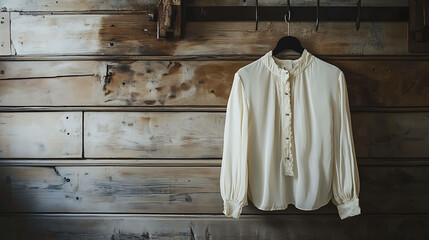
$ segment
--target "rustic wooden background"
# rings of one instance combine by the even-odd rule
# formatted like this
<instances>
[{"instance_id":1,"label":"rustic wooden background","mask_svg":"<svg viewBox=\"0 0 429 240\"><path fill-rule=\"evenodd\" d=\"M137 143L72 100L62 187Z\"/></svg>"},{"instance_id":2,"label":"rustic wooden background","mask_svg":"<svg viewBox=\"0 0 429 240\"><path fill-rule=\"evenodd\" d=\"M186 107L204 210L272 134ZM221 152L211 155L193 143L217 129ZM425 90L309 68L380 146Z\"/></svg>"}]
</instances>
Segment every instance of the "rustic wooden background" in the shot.
<instances>
[{"instance_id":1,"label":"rustic wooden background","mask_svg":"<svg viewBox=\"0 0 429 240\"><path fill-rule=\"evenodd\" d=\"M235 71L273 49L278 40L287 33L287 23L260 21L257 33L254 22L186 22L184 39L177 41L156 40L156 23L149 21L148 12L158 1L38 0L3 0L1 8L0 41L0 104L0 217L1 235L7 239L192 239L357 239L419 239L429 236L429 57L425 54L409 54L407 44L407 22L362 22L358 32L353 22L321 22L317 33L313 22L296 22L291 24L290 34L300 38L305 48L318 57L341 68L346 73L361 184L361 215L341 221L333 203L314 211L301 211L290 205L287 210L268 212L257 210L250 201L239 220L225 217L219 189L219 179L226 105ZM225 0L221 1L196 0L186 3L192 6L227 5L231 6L254 5L254 1ZM366 6L409 6L406 0L384 1L368 0L361 3ZM355 1L321 1L322 5L353 6ZM286 1L270 0L259 5L284 6ZM291 1L300 5L315 4L310 1Z\"/></svg>"}]
</instances>

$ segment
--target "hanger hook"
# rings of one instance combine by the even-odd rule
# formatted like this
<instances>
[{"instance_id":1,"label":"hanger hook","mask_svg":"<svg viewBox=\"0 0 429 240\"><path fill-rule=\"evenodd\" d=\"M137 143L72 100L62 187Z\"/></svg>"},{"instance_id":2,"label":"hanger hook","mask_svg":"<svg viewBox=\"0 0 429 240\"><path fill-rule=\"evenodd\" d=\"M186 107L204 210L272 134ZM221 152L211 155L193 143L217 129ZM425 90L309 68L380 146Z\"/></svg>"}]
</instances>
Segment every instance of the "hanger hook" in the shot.
<instances>
[{"instance_id":1,"label":"hanger hook","mask_svg":"<svg viewBox=\"0 0 429 240\"><path fill-rule=\"evenodd\" d=\"M290 26L289 28L291 14L290 9L290 0L288 0L287 3L288 3L286 12L284 16L285 21L288 25L288 37L290 34Z\"/></svg>"},{"instance_id":2,"label":"hanger hook","mask_svg":"<svg viewBox=\"0 0 429 240\"><path fill-rule=\"evenodd\" d=\"M319 23L319 10L320 0L317 0L316 16L316 31L318 31Z\"/></svg>"},{"instance_id":3,"label":"hanger hook","mask_svg":"<svg viewBox=\"0 0 429 240\"><path fill-rule=\"evenodd\" d=\"M288 25L288 37L290 33L289 34L290 30L289 32L290 26L289 28L290 18L291 14L289 9L288 9L284 17L285 21Z\"/></svg>"},{"instance_id":4,"label":"hanger hook","mask_svg":"<svg viewBox=\"0 0 429 240\"><path fill-rule=\"evenodd\" d=\"M256 32L258 29L258 22L259 18L258 11L258 0L256 0Z\"/></svg>"},{"instance_id":5,"label":"hanger hook","mask_svg":"<svg viewBox=\"0 0 429 240\"><path fill-rule=\"evenodd\" d=\"M356 26L356 30L359 30L360 26L361 16L360 17L361 13L361 0L358 0L357 3L357 13Z\"/></svg>"}]
</instances>

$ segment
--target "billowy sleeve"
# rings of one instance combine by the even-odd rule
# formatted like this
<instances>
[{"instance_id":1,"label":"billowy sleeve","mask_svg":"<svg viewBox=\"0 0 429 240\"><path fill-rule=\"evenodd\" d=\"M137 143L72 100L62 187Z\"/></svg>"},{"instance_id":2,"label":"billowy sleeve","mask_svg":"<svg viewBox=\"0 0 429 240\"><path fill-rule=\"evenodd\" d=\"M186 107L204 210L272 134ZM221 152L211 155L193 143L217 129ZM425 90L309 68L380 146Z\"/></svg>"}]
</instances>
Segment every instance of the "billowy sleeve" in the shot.
<instances>
[{"instance_id":1,"label":"billowy sleeve","mask_svg":"<svg viewBox=\"0 0 429 240\"><path fill-rule=\"evenodd\" d=\"M248 145L248 114L249 108L241 78L238 73L235 73L233 82L227 105L225 121L223 149L220 177L220 191L224 206L223 212L226 216L238 219L241 214L242 208L248 205L247 195L248 183L248 161L247 157Z\"/></svg>"},{"instance_id":2,"label":"billowy sleeve","mask_svg":"<svg viewBox=\"0 0 429 240\"><path fill-rule=\"evenodd\" d=\"M361 210L359 202L360 182L356 157L352 130L351 119L347 88L344 73L340 70L339 81L339 99L338 108L336 112L336 133L335 156L332 187L333 193L332 201L337 208L340 219L343 219L361 214Z\"/></svg>"}]
</instances>

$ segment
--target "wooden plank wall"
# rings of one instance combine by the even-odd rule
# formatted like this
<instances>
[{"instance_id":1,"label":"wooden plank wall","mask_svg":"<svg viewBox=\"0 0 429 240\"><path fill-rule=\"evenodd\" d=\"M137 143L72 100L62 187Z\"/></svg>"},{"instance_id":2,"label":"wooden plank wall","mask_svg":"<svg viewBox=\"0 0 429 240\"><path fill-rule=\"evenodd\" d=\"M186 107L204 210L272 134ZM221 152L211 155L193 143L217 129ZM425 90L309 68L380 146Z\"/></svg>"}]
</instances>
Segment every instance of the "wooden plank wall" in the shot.
<instances>
[{"instance_id":1,"label":"wooden plank wall","mask_svg":"<svg viewBox=\"0 0 429 240\"><path fill-rule=\"evenodd\" d=\"M287 30L285 22L260 22L256 33L254 22L187 22L183 41L156 40L156 23L149 21L148 13L159 1L119 1L70 0L58 1L3 0L1 10L0 41L3 45L0 53L0 97L0 223L2 238L11 239L420 239L429 236L429 107L429 57L424 54L409 54L407 47L407 22L362 22L358 32L352 22L320 22L319 32L314 30L314 23L298 22L291 23L291 34L300 38L305 48L318 57L341 68L346 73L361 183L361 215L341 221L333 203L314 211L300 211L291 205L284 211L260 211L249 202L238 221L223 216L223 204L219 190L219 180L226 106L235 71L271 50ZM189 6L253 6L255 1L188 1ZM390 1L363 1L363 6L409 6L406 0ZM355 1L320 1L323 6L354 6ZM271 0L259 4L270 6L284 6L285 1ZM311 1L293 1L300 6L313 5Z\"/></svg>"}]
</instances>

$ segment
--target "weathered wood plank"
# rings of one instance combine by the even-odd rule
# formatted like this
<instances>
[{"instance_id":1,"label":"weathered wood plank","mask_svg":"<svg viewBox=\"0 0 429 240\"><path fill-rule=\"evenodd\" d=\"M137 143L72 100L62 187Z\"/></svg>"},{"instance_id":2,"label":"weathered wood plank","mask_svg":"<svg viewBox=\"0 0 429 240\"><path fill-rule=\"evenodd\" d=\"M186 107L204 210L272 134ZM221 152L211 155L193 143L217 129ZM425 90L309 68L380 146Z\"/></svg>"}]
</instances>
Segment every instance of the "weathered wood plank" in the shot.
<instances>
[{"instance_id":1,"label":"weathered wood plank","mask_svg":"<svg viewBox=\"0 0 429 240\"><path fill-rule=\"evenodd\" d=\"M349 96L350 106L429 106L429 81L426 79L429 74L429 61L412 61L408 60L400 61L395 60L389 61L376 61L372 60L358 61L349 61L333 60L328 62L335 65L344 71L346 77Z\"/></svg>"},{"instance_id":2,"label":"weathered wood plank","mask_svg":"<svg viewBox=\"0 0 429 240\"><path fill-rule=\"evenodd\" d=\"M14 11L81 11L104 10L146 10L154 7L159 2L154 0L143 0L130 2L126 2L118 0L112 0L100 2L93 0L78 1L74 0L64 0L60 2L54 2L47 0L32 1L30 0L4 0L4 4L3 10ZM241 1L243 0L219 0L215 1L207 0L191 0L186 6L255 6L255 0ZM374 1L368 0L362 2L362 6L381 6L385 7L398 6L408 6L408 2L405 0L393 0ZM356 1L348 0L344 1L335 1L323 0L319 2L321 6L356 6ZM280 6L284 7L288 4L281 0L267 0L259 2L259 6ZM315 6L314 2L309 0L297 0L292 2L292 6Z\"/></svg>"},{"instance_id":3,"label":"weathered wood plank","mask_svg":"<svg viewBox=\"0 0 429 240\"><path fill-rule=\"evenodd\" d=\"M81 213L85 212L96 213L180 213L222 214L223 203L219 190L220 167L125 167L119 166L105 167L99 166L55 167L0 167L0 212L67 212ZM361 181L360 203L363 213L429 213L429 192L421 189L429 189L429 166L395 166L391 167L381 166L359 166L359 173ZM243 214L271 214L275 215L290 214L338 214L335 206L330 202L325 206L317 210L309 211L298 210L291 204L286 210L272 211L262 211L258 209L249 200L249 205L243 208Z\"/></svg>"},{"instance_id":4,"label":"weathered wood plank","mask_svg":"<svg viewBox=\"0 0 429 240\"><path fill-rule=\"evenodd\" d=\"M429 130L428 126L429 120L429 112L417 113L366 113L360 112L352 114L352 118L353 130L356 147L356 155L362 157L404 157L408 156L419 157L425 157L429 156Z\"/></svg>"},{"instance_id":5,"label":"weathered wood plank","mask_svg":"<svg viewBox=\"0 0 429 240\"><path fill-rule=\"evenodd\" d=\"M137 159L126 159L122 158L118 159L67 159L66 161L63 159L39 159L36 158L32 159L0 159L0 166L44 166L48 167L69 166L115 166L138 167L220 167L222 159L218 158L212 159ZM394 158L390 159L378 158L357 158L357 164L360 166L429 166L429 158Z\"/></svg>"},{"instance_id":6,"label":"weathered wood plank","mask_svg":"<svg viewBox=\"0 0 429 240\"><path fill-rule=\"evenodd\" d=\"M0 61L0 91L0 106L125 106L225 106L231 89L233 74L240 68L253 61L218 61L56 61ZM372 60L362 61L351 58L344 60L325 60L339 67L345 72L348 88L351 107L373 106L388 107L429 107L429 85L427 79L429 72L429 61L421 60L403 60L399 57L388 60Z\"/></svg>"},{"instance_id":7,"label":"weathered wood plank","mask_svg":"<svg viewBox=\"0 0 429 240\"><path fill-rule=\"evenodd\" d=\"M116 166L139 167L221 167L221 159L148 159L126 159L122 158L120 159L67 159L66 161L63 159L0 159L0 166L45 166L49 167L68 166ZM429 165L429 159L425 160L405 159L399 160L391 160L390 165L396 165L402 164L407 166L416 165ZM378 160L373 159L371 160L364 160L370 164L377 165ZM384 161L380 161L380 165L386 165Z\"/></svg>"},{"instance_id":8,"label":"weathered wood plank","mask_svg":"<svg viewBox=\"0 0 429 240\"><path fill-rule=\"evenodd\" d=\"M272 49L280 38L284 36L287 31L287 25L283 22L260 21L258 31L254 31L254 22L187 22L183 41L161 41L156 39L156 23L149 21L147 14L116 14L112 15L102 14L70 14L30 15L11 12L11 33L12 44L18 55L46 54L51 55L220 55L243 54L262 54ZM351 22L324 22L316 33L314 23L304 22L291 23L290 34L299 37L303 44L311 53L320 54L369 55L373 54L386 55L399 55L408 54L407 41L407 22L362 22L359 31L355 31L355 24ZM144 29L148 30L149 36L145 33Z\"/></svg>"},{"instance_id":9,"label":"weathered wood plank","mask_svg":"<svg viewBox=\"0 0 429 240\"><path fill-rule=\"evenodd\" d=\"M149 10L155 7L159 2L155 0L141 0L129 2L130 1L110 0L106 1L88 0L83 1L71 0L54 1L46 0L40 0L36 1L28 0L3 0L1 8L2 11L76 11L113 10L117 11L132 10ZM244 1L240 0L223 0L219 1L203 0L193 0L186 4L189 6L255 6L255 0ZM386 0L382 1L363 1L361 6L408 6L408 2L405 0ZM349 0L345 1L333 1L323 0L319 2L321 6L356 6L356 1ZM260 1L259 6L286 6L286 2L279 0ZM292 6L315 6L314 1L304 0L297 1L293 1Z\"/></svg>"},{"instance_id":10,"label":"weathered wood plank","mask_svg":"<svg viewBox=\"0 0 429 240\"><path fill-rule=\"evenodd\" d=\"M90 239L184 239L209 239L232 240L242 239L246 240L261 239L285 239L296 240L319 239L346 240L377 239L423 239L429 235L429 226L428 215L419 214L393 215L363 215L341 221L337 216L326 215L296 216L242 216L239 221L221 216L175 215L107 215L101 214L85 216L66 214L43 215L14 215L0 216L0 228L5 238L18 240L25 239L68 239L77 239L81 240Z\"/></svg>"},{"instance_id":11,"label":"weathered wood plank","mask_svg":"<svg viewBox=\"0 0 429 240\"><path fill-rule=\"evenodd\" d=\"M245 0L247 1L239 0L219 0L215 1L209 0L190 0L188 5L195 6L256 6L256 0ZM361 2L361 6L408 6L408 2L405 0L379 0L381 1L373 0L366 0ZM320 0L320 6L356 6L356 1L350 0ZM284 7L287 6L287 1L279 0L265 0L263 1L259 1L258 4L260 6L280 6ZM291 3L291 9L295 6L316 6L316 3L312 0L292 0Z\"/></svg>"},{"instance_id":12,"label":"weathered wood plank","mask_svg":"<svg viewBox=\"0 0 429 240\"><path fill-rule=\"evenodd\" d=\"M0 114L0 158L32 158L36 157L43 158L63 158L82 157L82 112L24 112L12 113L4 112Z\"/></svg>"},{"instance_id":13,"label":"weathered wood plank","mask_svg":"<svg viewBox=\"0 0 429 240\"><path fill-rule=\"evenodd\" d=\"M100 78L96 76L77 76L75 77L66 77L42 78L19 80L0 80L0 106L47 106L51 105L62 106L73 105L77 106L90 105L97 102L102 102L104 98L102 83L100 82Z\"/></svg>"},{"instance_id":14,"label":"weathered wood plank","mask_svg":"<svg viewBox=\"0 0 429 240\"><path fill-rule=\"evenodd\" d=\"M85 157L92 158L114 158L119 157L136 158L220 158L222 154L225 113L211 112L179 112L175 113L167 112L85 112L85 126L84 131ZM429 157L429 134L427 126L429 113L424 112L420 113L352 113L352 124L356 148L357 157Z\"/></svg>"},{"instance_id":15,"label":"weathered wood plank","mask_svg":"<svg viewBox=\"0 0 429 240\"><path fill-rule=\"evenodd\" d=\"M193 157L212 158L219 157L222 149L224 121L224 113L216 113L180 112L176 113L160 112L85 112L84 117L85 121L84 126L84 137L85 157L89 157L93 158L100 157L114 158L118 157L137 158L183 158Z\"/></svg>"},{"instance_id":16,"label":"weathered wood plank","mask_svg":"<svg viewBox=\"0 0 429 240\"><path fill-rule=\"evenodd\" d=\"M106 67L103 62L97 61L0 61L0 71L3 71L0 75L0 80L19 79L44 78L65 77L88 76L94 75L106 71Z\"/></svg>"},{"instance_id":17,"label":"weathered wood plank","mask_svg":"<svg viewBox=\"0 0 429 240\"><path fill-rule=\"evenodd\" d=\"M9 55L11 55L11 42L10 23L10 13L8 12L0 12L0 56Z\"/></svg>"}]
</instances>

